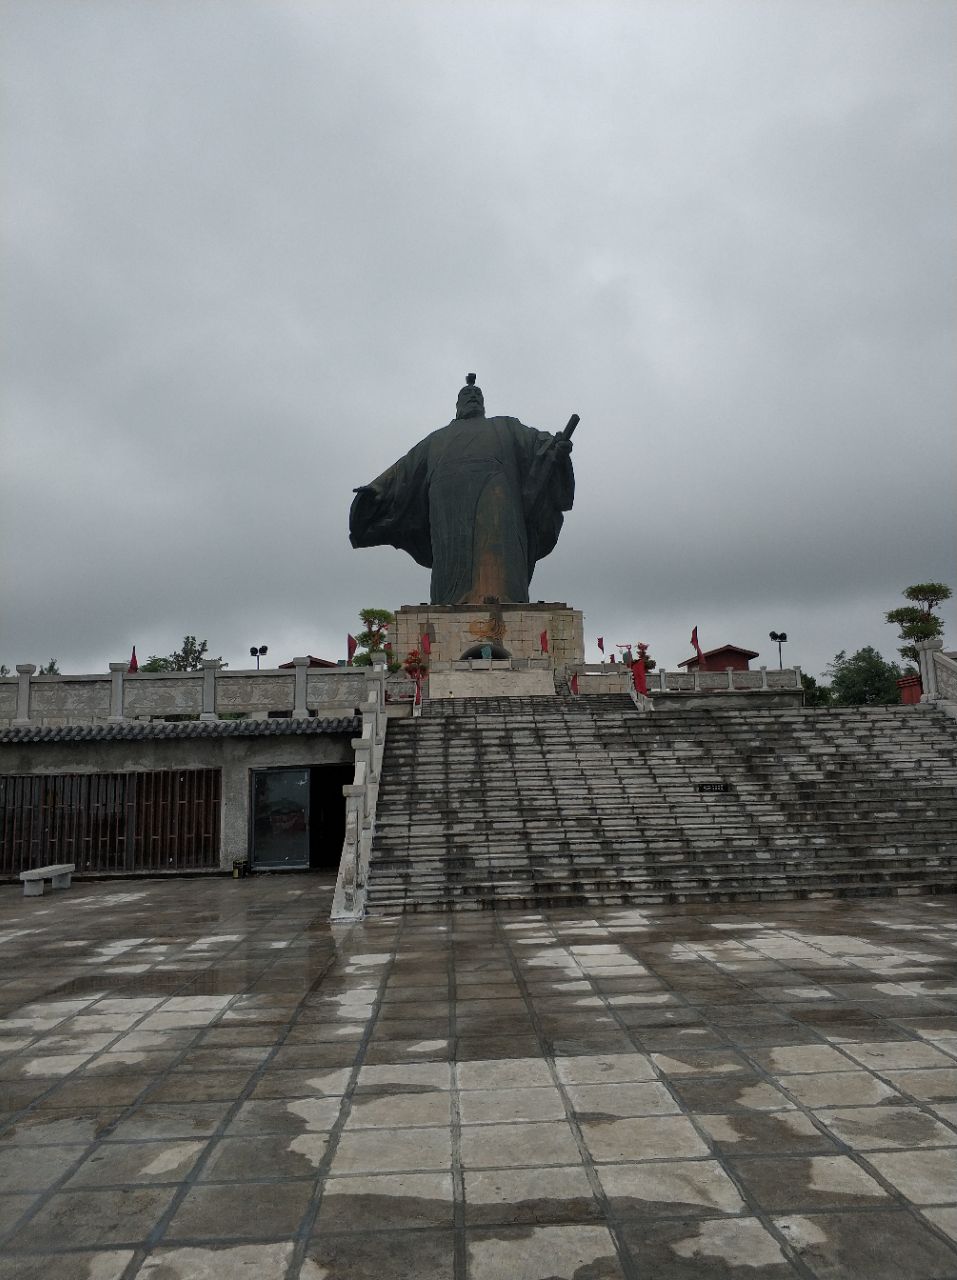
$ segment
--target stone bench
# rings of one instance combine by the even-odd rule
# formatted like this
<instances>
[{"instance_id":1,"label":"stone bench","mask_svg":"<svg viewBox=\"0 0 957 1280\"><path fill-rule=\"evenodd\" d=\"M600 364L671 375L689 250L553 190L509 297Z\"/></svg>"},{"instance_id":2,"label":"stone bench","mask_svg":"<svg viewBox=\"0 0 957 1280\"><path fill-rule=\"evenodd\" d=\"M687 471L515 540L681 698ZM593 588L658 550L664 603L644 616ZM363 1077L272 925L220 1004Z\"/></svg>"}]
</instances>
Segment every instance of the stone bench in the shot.
<instances>
[{"instance_id":1,"label":"stone bench","mask_svg":"<svg viewBox=\"0 0 957 1280\"><path fill-rule=\"evenodd\" d=\"M53 889L70 887L71 881L71 876L75 869L75 863L50 865L20 872L20 878L24 886L24 896L42 896L44 891L44 881L48 879L52 881Z\"/></svg>"}]
</instances>

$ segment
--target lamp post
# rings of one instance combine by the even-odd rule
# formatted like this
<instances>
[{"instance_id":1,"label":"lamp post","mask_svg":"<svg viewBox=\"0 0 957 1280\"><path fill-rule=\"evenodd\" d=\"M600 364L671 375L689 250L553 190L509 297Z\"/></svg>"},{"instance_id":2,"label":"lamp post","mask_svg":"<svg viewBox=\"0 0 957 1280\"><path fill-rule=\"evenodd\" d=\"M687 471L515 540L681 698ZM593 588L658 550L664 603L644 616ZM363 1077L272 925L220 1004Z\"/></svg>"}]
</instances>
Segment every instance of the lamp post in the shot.
<instances>
[{"instance_id":1,"label":"lamp post","mask_svg":"<svg viewBox=\"0 0 957 1280\"><path fill-rule=\"evenodd\" d=\"M788 641L787 634L783 632L779 633L771 631L768 636L772 641L777 643L779 651L779 669L783 670L782 644Z\"/></svg>"},{"instance_id":2,"label":"lamp post","mask_svg":"<svg viewBox=\"0 0 957 1280\"><path fill-rule=\"evenodd\" d=\"M254 646L250 647L250 656L256 658L256 666L257 672L260 668L260 659L268 653L268 646L263 645L258 647Z\"/></svg>"}]
</instances>

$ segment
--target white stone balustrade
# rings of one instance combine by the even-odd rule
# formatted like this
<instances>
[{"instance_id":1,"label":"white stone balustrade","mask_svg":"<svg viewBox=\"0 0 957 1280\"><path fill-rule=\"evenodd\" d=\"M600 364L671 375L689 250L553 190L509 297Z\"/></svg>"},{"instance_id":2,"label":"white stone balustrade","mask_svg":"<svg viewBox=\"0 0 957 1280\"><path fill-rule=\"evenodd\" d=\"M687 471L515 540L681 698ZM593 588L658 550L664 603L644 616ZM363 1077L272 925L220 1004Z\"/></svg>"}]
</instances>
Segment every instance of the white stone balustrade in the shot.
<instances>
[{"instance_id":1,"label":"white stone balustrade","mask_svg":"<svg viewBox=\"0 0 957 1280\"><path fill-rule=\"evenodd\" d=\"M917 644L922 692L920 702L934 705L946 713L957 718L957 662L954 655L944 652L944 641L938 637Z\"/></svg>"},{"instance_id":2,"label":"white stone balustrade","mask_svg":"<svg viewBox=\"0 0 957 1280\"><path fill-rule=\"evenodd\" d=\"M795 667L769 671L765 666L755 671L740 671L728 668L721 672L693 671L669 671L660 667L646 674L649 694L737 692L771 693L786 690L801 690L801 667ZM580 692L584 694L611 693L628 693L632 685L631 669L619 663L589 664L571 664L567 671L578 674Z\"/></svg>"},{"instance_id":3,"label":"white stone balustrade","mask_svg":"<svg viewBox=\"0 0 957 1280\"><path fill-rule=\"evenodd\" d=\"M38 675L35 664L17 664L17 675L0 678L0 729L77 725L116 724L135 719L193 718L212 722L227 714L263 718L273 713L302 718L312 715L331 716L352 714L365 699L367 688L366 669L349 667L309 668L307 657L298 657L292 669L224 670L218 659L204 660L201 670L188 672L139 672L129 675L127 661L109 663L109 672L77 675Z\"/></svg>"},{"instance_id":4,"label":"white stone balustrade","mask_svg":"<svg viewBox=\"0 0 957 1280\"><path fill-rule=\"evenodd\" d=\"M365 700L362 704L362 730L360 736L351 741L356 761L353 782L343 788L346 805L346 828L330 919L343 921L361 919L365 911L366 885L372 844L387 723L385 706L386 666L384 660L365 670L365 677L368 683Z\"/></svg>"}]
</instances>

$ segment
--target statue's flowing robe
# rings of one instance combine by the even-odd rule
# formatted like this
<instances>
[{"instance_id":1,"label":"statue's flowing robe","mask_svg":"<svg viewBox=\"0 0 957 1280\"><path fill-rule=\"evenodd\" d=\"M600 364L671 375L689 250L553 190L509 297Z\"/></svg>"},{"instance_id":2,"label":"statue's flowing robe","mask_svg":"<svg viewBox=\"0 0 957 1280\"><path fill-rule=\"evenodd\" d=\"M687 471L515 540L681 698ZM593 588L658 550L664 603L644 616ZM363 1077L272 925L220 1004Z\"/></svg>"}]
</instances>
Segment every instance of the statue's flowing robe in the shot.
<instances>
[{"instance_id":1,"label":"statue's flowing robe","mask_svg":"<svg viewBox=\"0 0 957 1280\"><path fill-rule=\"evenodd\" d=\"M356 496L350 513L350 539L354 547L390 544L409 553L419 564L432 569L431 602L437 604L483 603L487 599L525 603L536 562L553 550L563 523L563 512L572 508L575 479L568 451L556 448L556 436L530 428L510 417L456 419L427 437Z\"/></svg>"}]
</instances>

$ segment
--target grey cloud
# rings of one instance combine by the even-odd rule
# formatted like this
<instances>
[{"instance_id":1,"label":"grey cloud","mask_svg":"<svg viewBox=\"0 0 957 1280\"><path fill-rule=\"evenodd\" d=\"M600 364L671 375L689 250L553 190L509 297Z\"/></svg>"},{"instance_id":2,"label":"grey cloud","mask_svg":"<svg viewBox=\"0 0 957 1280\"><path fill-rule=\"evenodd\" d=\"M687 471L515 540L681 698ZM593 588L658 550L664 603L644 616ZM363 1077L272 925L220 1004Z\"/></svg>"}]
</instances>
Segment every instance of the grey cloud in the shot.
<instances>
[{"instance_id":1,"label":"grey cloud","mask_svg":"<svg viewBox=\"0 0 957 1280\"><path fill-rule=\"evenodd\" d=\"M450 417L464 371L476 368L490 409L557 431L575 409L578 496L557 551L540 566L532 590L586 609L588 634L638 628L667 663L687 655L690 627L756 648L772 626L795 636L791 657L816 671L841 647L896 648L882 615L906 583L931 576L953 581L952 439L954 314L952 8L933 4L368 5L55 3L7 4L4 253L4 558L0 661L58 655L63 666L101 669L130 646L164 653L192 630L237 664L252 642L338 655L359 607L424 599L429 575L389 549L353 553L345 535L350 492Z\"/></svg>"}]
</instances>

